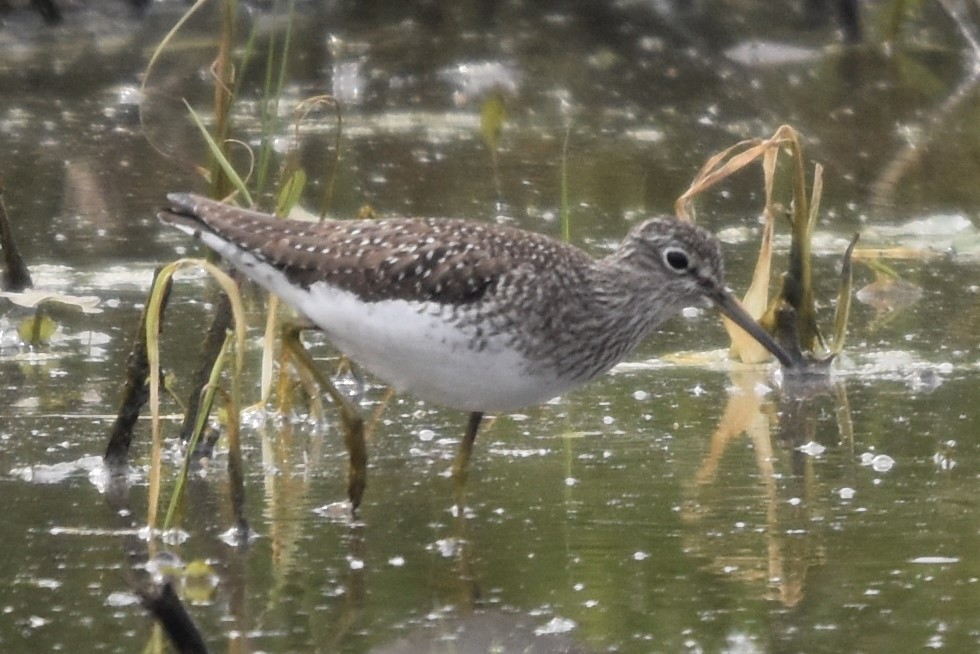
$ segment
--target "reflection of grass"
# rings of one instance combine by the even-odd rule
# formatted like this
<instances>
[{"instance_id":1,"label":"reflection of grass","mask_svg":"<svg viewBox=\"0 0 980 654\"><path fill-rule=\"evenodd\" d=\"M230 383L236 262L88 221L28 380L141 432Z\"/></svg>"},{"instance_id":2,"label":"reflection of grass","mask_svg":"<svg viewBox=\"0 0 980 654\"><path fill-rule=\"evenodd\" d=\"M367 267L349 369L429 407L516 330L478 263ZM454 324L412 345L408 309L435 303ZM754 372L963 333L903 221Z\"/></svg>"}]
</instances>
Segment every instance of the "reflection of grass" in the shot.
<instances>
[{"instance_id":1,"label":"reflection of grass","mask_svg":"<svg viewBox=\"0 0 980 654\"><path fill-rule=\"evenodd\" d=\"M692 479L683 517L690 524L710 522L709 514L724 512L724 499L712 499L704 490L718 481L717 472L722 458L743 433L751 440L760 482L759 515L765 515L762 544L749 544L740 558L732 558L731 548L722 552L698 530L691 530L689 549L708 559L713 569L721 569L749 587L764 588L766 595L790 608L804 600L808 570L818 559L818 549L812 536L786 539L787 526L807 523L809 507L814 504L814 470L809 457L801 460L801 445L816 442L817 406L812 399L826 392L833 396L840 440L853 448L853 426L844 386L839 382L829 384L827 378L794 377L796 382L782 397L778 412L762 409L762 399L753 390L760 381L752 370L731 379L741 391L730 395L726 410L713 434L709 452ZM811 261L811 241L818 214L822 187L822 167L815 165L809 196L800 138L792 127L783 126L769 139L742 142L710 158L686 192L677 200L676 213L683 218L690 218L693 198L754 162L761 159L765 188L764 225L760 252L745 301L746 308L768 328L801 363L799 372L823 372L843 345L851 298L851 256L858 236L854 236L843 257L832 339L826 340L817 325ZM773 447L773 427L778 428L779 442L790 447L792 463L803 462L794 472L802 485L803 507L787 516L781 509L775 462L782 458ZM777 293L770 299L772 240L777 215L785 216L791 235L788 263ZM767 355L755 342L729 329L736 355L751 361ZM779 167L779 154L789 152L788 170Z\"/></svg>"},{"instance_id":2,"label":"reflection of grass","mask_svg":"<svg viewBox=\"0 0 980 654\"><path fill-rule=\"evenodd\" d=\"M802 350L812 357L829 355L828 362L843 346L851 295L851 277L850 258L857 235L845 253L836 309L833 339L828 343L817 326L811 263L811 244L813 228L817 219L822 188L822 166L815 164L811 194L807 196L805 166L798 134L791 126L782 126L768 139L743 141L709 158L687 190L675 202L675 211L680 218L689 219L693 216L693 201L698 195L760 159L764 175L765 203L763 213L765 223L759 255L751 283L743 301L747 310L784 341L790 336L794 342L788 344L797 351ZM770 300L768 291L771 274L772 240L777 213L787 213L792 236L787 271L783 274L779 292ZM765 360L770 355L754 339L726 321L734 355L746 361ZM782 211L776 199L779 154L788 149L791 155L790 211ZM787 332L779 327L776 315L781 311L792 311L791 331Z\"/></svg>"}]
</instances>

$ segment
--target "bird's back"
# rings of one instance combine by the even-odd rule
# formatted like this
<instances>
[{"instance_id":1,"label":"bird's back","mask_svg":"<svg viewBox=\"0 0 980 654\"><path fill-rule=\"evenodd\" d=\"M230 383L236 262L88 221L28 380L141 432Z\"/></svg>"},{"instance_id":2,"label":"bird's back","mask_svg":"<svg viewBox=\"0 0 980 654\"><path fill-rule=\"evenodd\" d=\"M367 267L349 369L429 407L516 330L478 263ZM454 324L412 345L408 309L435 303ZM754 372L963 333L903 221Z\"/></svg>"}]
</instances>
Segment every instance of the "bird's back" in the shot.
<instances>
[{"instance_id":1,"label":"bird's back","mask_svg":"<svg viewBox=\"0 0 980 654\"><path fill-rule=\"evenodd\" d=\"M293 283L306 287L322 281L354 293L366 302L396 299L457 304L476 303L518 268L531 273L591 266L591 258L580 250L546 236L505 226L458 219L427 218L423 219L404 218L346 221L330 220L315 222L275 218L267 214L245 210L190 194L171 194L173 208L160 214L161 220L199 237L209 232L281 271Z\"/></svg>"}]
</instances>

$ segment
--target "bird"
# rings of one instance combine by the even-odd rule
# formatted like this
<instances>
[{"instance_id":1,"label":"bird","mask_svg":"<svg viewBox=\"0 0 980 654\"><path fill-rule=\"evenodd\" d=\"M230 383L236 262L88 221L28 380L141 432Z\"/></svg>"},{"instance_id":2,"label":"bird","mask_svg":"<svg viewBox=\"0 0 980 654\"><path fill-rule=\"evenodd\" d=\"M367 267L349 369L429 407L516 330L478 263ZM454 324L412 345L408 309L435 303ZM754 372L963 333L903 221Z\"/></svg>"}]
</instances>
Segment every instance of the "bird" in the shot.
<instances>
[{"instance_id":1,"label":"bird","mask_svg":"<svg viewBox=\"0 0 980 654\"><path fill-rule=\"evenodd\" d=\"M609 371L664 321L705 298L770 351L787 368L794 367L794 358L744 310L725 285L721 242L705 228L671 217L650 218L633 226L616 249L600 259L550 236L503 225L456 218L397 218L308 221L285 219L187 193L172 193L158 220L200 240L248 277L278 297L325 334L337 349L398 392L408 392L422 400L470 413L453 472L462 475L484 415L491 412L507 412L542 403L581 386ZM355 507L360 503L360 490L348 489Z\"/></svg>"}]
</instances>

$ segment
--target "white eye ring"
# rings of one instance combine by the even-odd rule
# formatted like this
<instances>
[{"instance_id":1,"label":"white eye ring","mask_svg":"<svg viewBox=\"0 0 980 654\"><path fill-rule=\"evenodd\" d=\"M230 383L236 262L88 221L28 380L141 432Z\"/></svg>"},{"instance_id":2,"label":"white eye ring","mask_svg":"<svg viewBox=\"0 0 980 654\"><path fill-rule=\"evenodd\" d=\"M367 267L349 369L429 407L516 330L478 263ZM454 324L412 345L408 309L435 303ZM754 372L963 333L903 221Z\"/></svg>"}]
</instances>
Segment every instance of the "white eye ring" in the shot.
<instances>
[{"instance_id":1,"label":"white eye ring","mask_svg":"<svg viewBox=\"0 0 980 654\"><path fill-rule=\"evenodd\" d=\"M690 259L686 251L677 247L669 247L664 249L662 256L664 263L669 270L678 274L682 274L688 272L690 267Z\"/></svg>"}]
</instances>

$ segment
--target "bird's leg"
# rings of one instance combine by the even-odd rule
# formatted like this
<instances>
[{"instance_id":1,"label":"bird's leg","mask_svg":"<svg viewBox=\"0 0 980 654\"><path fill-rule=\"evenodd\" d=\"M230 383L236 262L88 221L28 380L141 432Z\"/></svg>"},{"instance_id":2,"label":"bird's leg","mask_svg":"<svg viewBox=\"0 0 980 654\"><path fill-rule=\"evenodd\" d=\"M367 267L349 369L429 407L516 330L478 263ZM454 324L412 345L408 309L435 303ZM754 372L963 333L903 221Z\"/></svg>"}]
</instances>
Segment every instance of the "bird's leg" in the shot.
<instances>
[{"instance_id":1,"label":"bird's leg","mask_svg":"<svg viewBox=\"0 0 980 654\"><path fill-rule=\"evenodd\" d=\"M461 511L463 507L463 492L468 474L468 467L473 447L483 416L483 412L470 412L466 431L457 451L452 470L452 477L457 508Z\"/></svg>"},{"instance_id":2,"label":"bird's leg","mask_svg":"<svg viewBox=\"0 0 980 654\"><path fill-rule=\"evenodd\" d=\"M374 431L383 413L391 399L395 394L393 387L388 387L385 391L377 406L371 416L370 420L366 423L364 432L366 441L370 442L373 437Z\"/></svg>"},{"instance_id":3,"label":"bird's leg","mask_svg":"<svg viewBox=\"0 0 980 654\"><path fill-rule=\"evenodd\" d=\"M314 363L311 356L299 340L299 333L306 327L295 325L284 325L282 338L283 346L289 351L297 365L301 366L307 370L338 407L344 432L345 444L349 456L348 475L348 495L352 508L355 513L360 504L366 484L367 470L367 451L364 433L364 420L356 406L346 397L337 390L333 384Z\"/></svg>"}]
</instances>

